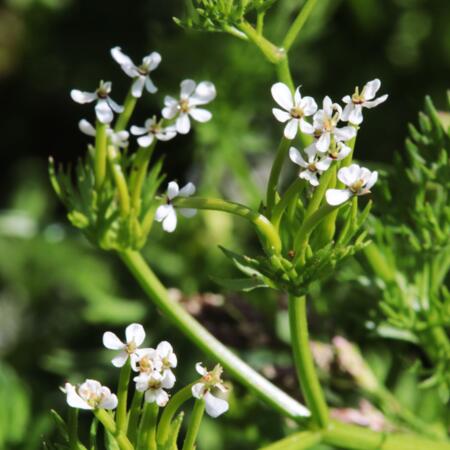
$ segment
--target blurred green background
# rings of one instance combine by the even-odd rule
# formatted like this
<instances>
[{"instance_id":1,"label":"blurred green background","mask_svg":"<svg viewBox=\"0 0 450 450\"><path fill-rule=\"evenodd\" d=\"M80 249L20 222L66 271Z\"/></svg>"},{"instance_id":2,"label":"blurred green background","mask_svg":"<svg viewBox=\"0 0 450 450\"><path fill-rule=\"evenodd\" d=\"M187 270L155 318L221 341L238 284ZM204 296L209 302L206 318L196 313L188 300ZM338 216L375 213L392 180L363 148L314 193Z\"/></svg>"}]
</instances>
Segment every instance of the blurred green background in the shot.
<instances>
[{"instance_id":1,"label":"blurred green background","mask_svg":"<svg viewBox=\"0 0 450 450\"><path fill-rule=\"evenodd\" d=\"M177 94L179 82L184 78L209 79L217 85L218 97L211 107L215 119L161 147L169 179L195 180L201 192L257 205L281 131L271 115L270 85L276 80L273 69L252 46L226 35L187 32L175 26L171 17L184 15L182 0L118 2L83 0L4 0L0 8L0 95L2 111L0 126L3 174L1 180L0 251L0 448L34 450L53 432L49 408L64 411L64 398L58 389L68 377L75 382L89 376L113 384L117 375L108 362L111 355L101 349L101 335L106 328L121 333L125 325L135 320L145 324L151 345L164 338L172 341L181 361L177 373L181 383L194 377L193 363L203 358L159 316L115 256L93 249L76 230L71 228L48 183L46 167L49 154L62 162L73 161L85 151L87 139L78 131L77 123L82 116L92 120L92 108L79 106L69 99L70 88L93 90L100 78L113 81L113 99L122 102L130 82L109 55L109 49L117 44L136 61L153 49L159 51L164 59L153 78L160 92L143 97L132 124L140 125L150 115L159 111L165 93ZM389 102L367 114L357 144L357 157L380 167L391 162L394 151L402 150L407 122L414 119L426 93L431 95L438 107L443 106L450 73L450 3L445 0L321 0L290 56L295 82L319 101L326 94L337 100L374 77L382 79L382 93L390 93ZM211 280L210 275L230 276L234 273L216 246L252 250L253 242L246 225L213 212L182 223L174 235L164 235L157 226L144 253L165 282L196 316L227 344L239 350L245 359L298 398L285 330L285 301L261 290L244 297L222 291ZM408 395L417 380L401 371L412 361L414 349L405 344L394 344L389 351L365 329L365 321L376 314L376 294L353 280L363 273L357 260L318 289L312 313L313 338L327 342L340 332L357 342L383 368L385 377L412 408L417 400ZM278 438L291 426L236 386L231 401L240 405L218 421L206 420L201 436L200 449L252 449ZM267 16L267 34L276 41L284 34L286 23L303 2L296 0L279 0ZM353 392L327 383L327 398L336 406L347 404ZM404 354L395 368L391 368L392 353Z\"/></svg>"}]
</instances>

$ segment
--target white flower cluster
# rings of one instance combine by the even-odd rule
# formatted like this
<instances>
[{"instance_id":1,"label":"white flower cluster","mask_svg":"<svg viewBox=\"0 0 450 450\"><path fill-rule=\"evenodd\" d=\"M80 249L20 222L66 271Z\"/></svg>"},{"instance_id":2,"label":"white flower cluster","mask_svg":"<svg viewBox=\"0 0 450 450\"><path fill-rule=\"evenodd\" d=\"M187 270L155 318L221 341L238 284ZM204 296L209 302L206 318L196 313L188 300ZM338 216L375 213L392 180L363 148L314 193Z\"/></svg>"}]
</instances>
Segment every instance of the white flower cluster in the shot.
<instances>
[{"instance_id":1,"label":"white flower cluster","mask_svg":"<svg viewBox=\"0 0 450 450\"><path fill-rule=\"evenodd\" d=\"M177 134L186 134L190 131L191 125L190 119L200 122L208 122L212 116L211 112L203 108L199 107L212 101L216 96L216 88L211 82L203 81L198 84L193 80L187 79L181 82L180 97L176 99L170 96L165 97L160 121L155 116L146 120L143 127L132 126L130 130L133 135L138 137L137 142L142 147L148 147L156 140L167 141L174 138ZM95 110L97 121L107 125L107 134L111 144L120 147L128 146L129 131L125 130L115 132L110 125L114 119L114 113L122 113L125 109L110 98L113 83L101 81L99 87L93 92L82 91L75 89L71 91L71 96L74 101L81 104L96 102ZM135 65L131 59L123 53L120 47L114 47L111 51L112 56L126 74L133 79L131 90L131 96L137 99L141 97L145 88L149 93L154 94L158 90L149 75L159 66L161 60L161 54L153 52L144 57L140 65ZM96 132L94 127L83 118L79 124L80 131L89 136L95 136Z\"/></svg>"},{"instance_id":2,"label":"white flower cluster","mask_svg":"<svg viewBox=\"0 0 450 450\"><path fill-rule=\"evenodd\" d=\"M144 393L145 402L154 403L163 408L169 400L169 395L166 390L174 388L176 380L173 369L177 367L177 357L170 343L166 341L160 342L156 348L139 348L145 340L145 332L142 325L135 323L128 326L125 331L125 343L117 335L109 331L105 332L103 336L103 343L106 348L120 352L111 361L114 366L119 368L124 366L129 359L132 370L138 374L133 379L137 391ZM109 409L116 409L119 399L107 387L103 386L96 380L88 379L78 387L67 382L62 390L66 395L66 402L73 408L93 410L98 408ZM196 370L203 377L192 386L192 396L198 399L204 398L207 413L212 417L217 417L228 410L228 402L211 394L211 390L217 389L223 392L227 391L221 379L222 369L218 364L210 373L201 364L197 363Z\"/></svg>"},{"instance_id":3,"label":"white flower cluster","mask_svg":"<svg viewBox=\"0 0 450 450\"><path fill-rule=\"evenodd\" d=\"M314 138L312 144L304 149L305 157L294 147L290 147L289 154L291 161L300 166L299 177L306 180L314 187L319 185L319 178L334 162L344 160L351 152L351 148L346 144L356 136L357 128L363 121L362 108L373 108L386 100L388 96L375 97L381 85L380 80L376 79L367 83L361 91L357 88L352 96L347 95L342 100L346 105L344 109L338 104L333 102L327 95L323 100L320 110L313 98L308 96L302 97L299 88L292 94L288 86L282 83L277 83L273 85L271 90L273 98L282 109L273 108L273 114L278 121L285 123L284 134L286 139L293 140L299 131ZM366 195L377 180L378 174L355 164L341 168L338 172L338 180L346 187L342 189L328 189L326 193L326 201L333 206L337 206L345 202L355 195ZM348 122L345 126L337 127L341 121ZM312 116L312 123L305 119Z\"/></svg>"}]
</instances>

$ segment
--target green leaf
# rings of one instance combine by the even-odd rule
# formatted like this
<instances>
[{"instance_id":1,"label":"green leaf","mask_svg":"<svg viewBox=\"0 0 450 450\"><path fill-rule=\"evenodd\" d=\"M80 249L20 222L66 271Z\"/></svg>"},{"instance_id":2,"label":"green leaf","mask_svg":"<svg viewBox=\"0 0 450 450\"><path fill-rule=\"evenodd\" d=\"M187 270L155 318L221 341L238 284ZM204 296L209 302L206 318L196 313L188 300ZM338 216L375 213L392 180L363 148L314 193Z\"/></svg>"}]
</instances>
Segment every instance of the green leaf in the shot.
<instances>
[{"instance_id":1,"label":"green leaf","mask_svg":"<svg viewBox=\"0 0 450 450\"><path fill-rule=\"evenodd\" d=\"M220 286L233 291L239 291L248 292L258 288L265 288L269 287L264 281L259 278L255 277L249 278L227 279L211 276L210 278L216 283Z\"/></svg>"}]
</instances>

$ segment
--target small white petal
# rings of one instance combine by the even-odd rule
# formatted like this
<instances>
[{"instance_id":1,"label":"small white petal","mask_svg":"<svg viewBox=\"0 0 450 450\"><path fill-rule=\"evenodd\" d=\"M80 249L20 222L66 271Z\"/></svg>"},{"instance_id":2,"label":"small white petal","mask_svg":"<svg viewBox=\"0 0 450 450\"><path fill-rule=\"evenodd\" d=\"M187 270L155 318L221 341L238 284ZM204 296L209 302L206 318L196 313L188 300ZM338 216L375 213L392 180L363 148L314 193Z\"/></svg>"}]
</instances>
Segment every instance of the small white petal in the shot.
<instances>
[{"instance_id":1,"label":"small white petal","mask_svg":"<svg viewBox=\"0 0 450 450\"><path fill-rule=\"evenodd\" d=\"M111 109L106 100L102 99L97 102L97 103L95 107L95 110L97 118L100 122L104 124L108 124L112 122L113 118L113 113Z\"/></svg>"},{"instance_id":2,"label":"small white petal","mask_svg":"<svg viewBox=\"0 0 450 450\"><path fill-rule=\"evenodd\" d=\"M161 357L167 357L173 352L173 348L170 343L166 341L161 341L156 348L156 350Z\"/></svg>"},{"instance_id":3,"label":"small white petal","mask_svg":"<svg viewBox=\"0 0 450 450\"><path fill-rule=\"evenodd\" d=\"M193 119L201 123L207 122L208 121L212 118L212 114L208 110L201 108L191 108L189 112L189 113Z\"/></svg>"},{"instance_id":4,"label":"small white petal","mask_svg":"<svg viewBox=\"0 0 450 450\"><path fill-rule=\"evenodd\" d=\"M132 90L132 96L136 98L140 98L142 95L143 89L145 84L146 78L145 76L140 75L133 81L131 92Z\"/></svg>"},{"instance_id":5,"label":"small white petal","mask_svg":"<svg viewBox=\"0 0 450 450\"><path fill-rule=\"evenodd\" d=\"M375 107L384 102L387 100L388 96L389 95L385 94L377 99L370 101L364 102L363 106L370 109Z\"/></svg>"},{"instance_id":6,"label":"small white petal","mask_svg":"<svg viewBox=\"0 0 450 450\"><path fill-rule=\"evenodd\" d=\"M283 123L291 119L291 115L287 112L277 108L273 108L272 111L275 117L278 121Z\"/></svg>"},{"instance_id":7,"label":"small white petal","mask_svg":"<svg viewBox=\"0 0 450 450\"><path fill-rule=\"evenodd\" d=\"M124 109L124 107L118 104L113 100L109 97L108 96L107 101L112 110L117 113L122 113Z\"/></svg>"},{"instance_id":8,"label":"small white petal","mask_svg":"<svg viewBox=\"0 0 450 450\"><path fill-rule=\"evenodd\" d=\"M348 118L348 121L353 124L358 125L362 123L363 119L362 110L362 106L360 105L355 105L353 109L351 111Z\"/></svg>"},{"instance_id":9,"label":"small white petal","mask_svg":"<svg viewBox=\"0 0 450 450\"><path fill-rule=\"evenodd\" d=\"M145 331L142 325L137 323L133 323L128 326L127 327L125 332L127 343L130 343L134 342L134 344L138 347L144 342L145 338Z\"/></svg>"},{"instance_id":10,"label":"small white petal","mask_svg":"<svg viewBox=\"0 0 450 450\"><path fill-rule=\"evenodd\" d=\"M379 89L380 89L381 83L379 79L375 79L373 80L368 82L364 87L361 93L363 98L366 100L370 100L374 98Z\"/></svg>"},{"instance_id":11,"label":"small white petal","mask_svg":"<svg viewBox=\"0 0 450 450\"><path fill-rule=\"evenodd\" d=\"M290 160L301 167L305 168L308 167L308 164L304 159L301 154L296 148L292 147L289 150L289 156Z\"/></svg>"},{"instance_id":12,"label":"small white petal","mask_svg":"<svg viewBox=\"0 0 450 450\"><path fill-rule=\"evenodd\" d=\"M193 385L191 389L193 397L199 399L203 398L204 392L205 394L205 389L206 387L204 383L197 383Z\"/></svg>"},{"instance_id":13,"label":"small white petal","mask_svg":"<svg viewBox=\"0 0 450 450\"><path fill-rule=\"evenodd\" d=\"M177 224L177 216L175 210L172 208L169 212L169 213L163 221L162 225L164 230L169 233L173 232L176 228Z\"/></svg>"},{"instance_id":14,"label":"small white petal","mask_svg":"<svg viewBox=\"0 0 450 450\"><path fill-rule=\"evenodd\" d=\"M200 376L205 376L208 372L208 371L203 365L201 362L197 362L195 366L195 368L198 374L202 375Z\"/></svg>"},{"instance_id":15,"label":"small white petal","mask_svg":"<svg viewBox=\"0 0 450 450\"><path fill-rule=\"evenodd\" d=\"M173 371L167 370L166 370L162 376L161 382L161 386L165 389L169 389L173 388L174 384L175 384L176 378L172 372Z\"/></svg>"},{"instance_id":16,"label":"small white petal","mask_svg":"<svg viewBox=\"0 0 450 450\"><path fill-rule=\"evenodd\" d=\"M294 93L294 103L296 106L300 106L302 98L300 90L300 87L297 87Z\"/></svg>"},{"instance_id":17,"label":"small white petal","mask_svg":"<svg viewBox=\"0 0 450 450\"><path fill-rule=\"evenodd\" d=\"M151 71L155 70L159 65L162 59L160 54L157 52L152 52L152 53L145 57L144 56L143 62L148 68Z\"/></svg>"},{"instance_id":18,"label":"small white petal","mask_svg":"<svg viewBox=\"0 0 450 450\"><path fill-rule=\"evenodd\" d=\"M81 132L89 136L96 136L96 131L92 124L90 124L87 120L83 119L81 119L79 123L79 128Z\"/></svg>"},{"instance_id":19,"label":"small white petal","mask_svg":"<svg viewBox=\"0 0 450 450\"><path fill-rule=\"evenodd\" d=\"M197 86L194 92L190 98L190 104L193 106L205 104L211 102L216 96L216 89L213 83L206 81L201 81Z\"/></svg>"},{"instance_id":20,"label":"small white petal","mask_svg":"<svg viewBox=\"0 0 450 450\"><path fill-rule=\"evenodd\" d=\"M365 188L368 190L370 190L376 182L378 179L378 173L379 172L375 171L373 172L372 172L367 183L366 184Z\"/></svg>"},{"instance_id":21,"label":"small white petal","mask_svg":"<svg viewBox=\"0 0 450 450\"><path fill-rule=\"evenodd\" d=\"M323 110L328 117L331 117L333 114L333 106L331 98L329 96L325 96L323 100Z\"/></svg>"},{"instance_id":22,"label":"small white petal","mask_svg":"<svg viewBox=\"0 0 450 450\"><path fill-rule=\"evenodd\" d=\"M181 190L180 188L178 195L182 197L188 197L193 195L194 194L196 190L195 186L192 182L188 182Z\"/></svg>"},{"instance_id":23,"label":"small white petal","mask_svg":"<svg viewBox=\"0 0 450 450\"><path fill-rule=\"evenodd\" d=\"M155 392L155 399L158 406L163 407L166 405L169 399L168 393L163 390L164 389L160 389Z\"/></svg>"},{"instance_id":24,"label":"small white petal","mask_svg":"<svg viewBox=\"0 0 450 450\"><path fill-rule=\"evenodd\" d=\"M124 351L121 351L118 355L111 360L112 365L119 368L124 366L128 358L128 353Z\"/></svg>"},{"instance_id":25,"label":"small white petal","mask_svg":"<svg viewBox=\"0 0 450 450\"><path fill-rule=\"evenodd\" d=\"M154 136L151 134L147 134L147 135L139 137L137 140L139 146L145 148L150 146L154 140Z\"/></svg>"},{"instance_id":26,"label":"small white petal","mask_svg":"<svg viewBox=\"0 0 450 450\"><path fill-rule=\"evenodd\" d=\"M306 180L313 186L318 186L319 184L316 173L314 173L308 170L303 170L299 175L299 177Z\"/></svg>"},{"instance_id":27,"label":"small white petal","mask_svg":"<svg viewBox=\"0 0 450 450\"><path fill-rule=\"evenodd\" d=\"M167 190L167 195L170 200L171 200L178 196L180 191L177 182L173 181L169 182Z\"/></svg>"},{"instance_id":28,"label":"small white petal","mask_svg":"<svg viewBox=\"0 0 450 450\"><path fill-rule=\"evenodd\" d=\"M331 137L329 132L324 132L320 137L316 143L316 146L317 150L323 153L327 152L330 146L330 141Z\"/></svg>"},{"instance_id":29,"label":"small white petal","mask_svg":"<svg viewBox=\"0 0 450 450\"><path fill-rule=\"evenodd\" d=\"M210 417L215 418L226 412L229 408L229 405L227 401L216 397L209 392L204 395L205 405L205 409L207 413Z\"/></svg>"},{"instance_id":30,"label":"small white petal","mask_svg":"<svg viewBox=\"0 0 450 450\"><path fill-rule=\"evenodd\" d=\"M326 192L326 199L328 204L332 206L337 206L345 202L350 198L352 197L352 194L350 190L346 189L328 189Z\"/></svg>"},{"instance_id":31,"label":"small white petal","mask_svg":"<svg viewBox=\"0 0 450 450\"><path fill-rule=\"evenodd\" d=\"M158 222L162 222L167 216L173 208L173 206L171 205L163 204L158 207L155 213L155 220Z\"/></svg>"},{"instance_id":32,"label":"small white petal","mask_svg":"<svg viewBox=\"0 0 450 450\"><path fill-rule=\"evenodd\" d=\"M356 136L356 130L354 127L350 126L346 126L344 127L335 129L334 134L336 141L341 141L346 142Z\"/></svg>"},{"instance_id":33,"label":"small white petal","mask_svg":"<svg viewBox=\"0 0 450 450\"><path fill-rule=\"evenodd\" d=\"M74 408L81 409L90 410L94 409L93 407L89 405L86 401L81 398L76 391L76 388L72 385L69 383L65 383L66 400L68 404L68 405Z\"/></svg>"},{"instance_id":34,"label":"small white petal","mask_svg":"<svg viewBox=\"0 0 450 450\"><path fill-rule=\"evenodd\" d=\"M317 161L316 166L317 169L322 172L327 171L330 166L333 160L332 159L328 157L321 160Z\"/></svg>"},{"instance_id":35,"label":"small white petal","mask_svg":"<svg viewBox=\"0 0 450 450\"><path fill-rule=\"evenodd\" d=\"M148 131L146 127L140 127L133 125L130 129L132 135L139 136L147 133L147 131Z\"/></svg>"},{"instance_id":36,"label":"small white petal","mask_svg":"<svg viewBox=\"0 0 450 450\"><path fill-rule=\"evenodd\" d=\"M292 109L294 105L292 95L290 90L286 84L279 82L274 84L271 89L272 96L277 103L283 108L288 111Z\"/></svg>"},{"instance_id":37,"label":"small white petal","mask_svg":"<svg viewBox=\"0 0 450 450\"><path fill-rule=\"evenodd\" d=\"M347 157L351 152L352 151L350 147L346 145L341 143L338 155L336 159L339 161Z\"/></svg>"},{"instance_id":38,"label":"small white petal","mask_svg":"<svg viewBox=\"0 0 450 450\"><path fill-rule=\"evenodd\" d=\"M116 395L110 393L110 395L102 399L98 406L101 408L111 410L116 408L118 404L118 399Z\"/></svg>"},{"instance_id":39,"label":"small white petal","mask_svg":"<svg viewBox=\"0 0 450 450\"><path fill-rule=\"evenodd\" d=\"M184 217L189 218L190 218L196 215L197 211L196 209L188 208L178 208L178 210Z\"/></svg>"},{"instance_id":40,"label":"small white petal","mask_svg":"<svg viewBox=\"0 0 450 450\"><path fill-rule=\"evenodd\" d=\"M300 128L302 132L306 134L311 135L314 133L314 127L308 122L303 118L301 118L300 121Z\"/></svg>"},{"instance_id":41,"label":"small white petal","mask_svg":"<svg viewBox=\"0 0 450 450\"><path fill-rule=\"evenodd\" d=\"M107 348L113 350L119 350L123 349L126 345L113 333L108 331L103 334L103 345Z\"/></svg>"},{"instance_id":42,"label":"small white petal","mask_svg":"<svg viewBox=\"0 0 450 450\"><path fill-rule=\"evenodd\" d=\"M359 166L353 164L349 167L344 167L339 170L337 176L340 182L341 181L345 186L350 186L354 183L355 183L359 175ZM358 172L354 167L355 165L358 169Z\"/></svg>"},{"instance_id":43,"label":"small white petal","mask_svg":"<svg viewBox=\"0 0 450 450\"><path fill-rule=\"evenodd\" d=\"M96 100L98 98L97 97L96 93L87 92L74 89L75 90L71 90L70 94L72 99L76 102L81 104L90 103Z\"/></svg>"},{"instance_id":44,"label":"small white petal","mask_svg":"<svg viewBox=\"0 0 450 450\"><path fill-rule=\"evenodd\" d=\"M158 90L157 88L152 81L148 75L145 80L145 87L148 92L152 94L156 93Z\"/></svg>"},{"instance_id":45,"label":"small white petal","mask_svg":"<svg viewBox=\"0 0 450 450\"><path fill-rule=\"evenodd\" d=\"M301 107L305 115L306 116L310 116L314 114L317 110L317 105L315 101L312 97L308 96L304 97L303 97L300 103L300 107Z\"/></svg>"},{"instance_id":46,"label":"small white petal","mask_svg":"<svg viewBox=\"0 0 450 450\"><path fill-rule=\"evenodd\" d=\"M352 102L351 96L347 95L346 96L342 98L342 101L347 104L351 104Z\"/></svg>"},{"instance_id":47,"label":"small white petal","mask_svg":"<svg viewBox=\"0 0 450 450\"><path fill-rule=\"evenodd\" d=\"M119 46L115 46L117 47L112 48L110 52L114 60L120 65L125 65L123 64L130 65L134 65L132 61L128 56L124 54Z\"/></svg>"},{"instance_id":48,"label":"small white petal","mask_svg":"<svg viewBox=\"0 0 450 450\"><path fill-rule=\"evenodd\" d=\"M348 103L347 104L344 109L341 116L341 120L346 121L350 120L349 119L350 114L354 108L354 106L350 99L350 102Z\"/></svg>"},{"instance_id":49,"label":"small white petal","mask_svg":"<svg viewBox=\"0 0 450 450\"><path fill-rule=\"evenodd\" d=\"M292 119L287 122L287 123L284 129L284 135L287 139L292 140L294 139L297 134L299 127L299 120L297 119Z\"/></svg>"},{"instance_id":50,"label":"small white petal","mask_svg":"<svg viewBox=\"0 0 450 450\"><path fill-rule=\"evenodd\" d=\"M189 133L190 129L190 122L189 115L186 113L180 113L180 114L176 121L176 126L177 132L181 134L185 134Z\"/></svg>"},{"instance_id":51,"label":"small white petal","mask_svg":"<svg viewBox=\"0 0 450 450\"><path fill-rule=\"evenodd\" d=\"M194 91L196 87L196 82L190 79L186 79L181 82L180 87L180 96L183 98L188 98Z\"/></svg>"}]
</instances>

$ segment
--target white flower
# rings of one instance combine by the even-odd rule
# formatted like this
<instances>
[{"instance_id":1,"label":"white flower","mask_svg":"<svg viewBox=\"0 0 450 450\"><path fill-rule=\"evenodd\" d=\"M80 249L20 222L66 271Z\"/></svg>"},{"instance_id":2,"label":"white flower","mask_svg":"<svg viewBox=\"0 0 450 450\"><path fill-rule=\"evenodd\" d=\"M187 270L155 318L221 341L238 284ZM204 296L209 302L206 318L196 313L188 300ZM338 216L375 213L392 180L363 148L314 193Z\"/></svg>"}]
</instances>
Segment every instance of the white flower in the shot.
<instances>
[{"instance_id":1,"label":"white flower","mask_svg":"<svg viewBox=\"0 0 450 450\"><path fill-rule=\"evenodd\" d=\"M171 369L176 368L177 366L177 357L173 350L173 349L170 343L166 341L162 341L157 345L156 351L162 364L161 370L166 373L167 373L167 377L171 378L175 383L175 376Z\"/></svg>"},{"instance_id":2,"label":"white flower","mask_svg":"<svg viewBox=\"0 0 450 450\"><path fill-rule=\"evenodd\" d=\"M307 122L304 118L313 115L317 110L317 105L314 99L308 96L302 98L300 92L300 87L297 88L293 97L290 90L286 84L279 82L272 85L271 92L274 99L284 110L273 108L272 111L277 120L283 123L287 122L284 131L284 136L291 140L295 138L299 128L303 133L312 134L314 130L311 124Z\"/></svg>"},{"instance_id":3,"label":"white flower","mask_svg":"<svg viewBox=\"0 0 450 450\"><path fill-rule=\"evenodd\" d=\"M156 350L152 348L144 348L142 349L137 349L134 356L131 360L131 365L133 370L137 372L144 373L150 373L154 371L161 371L163 366L160 356Z\"/></svg>"},{"instance_id":4,"label":"white flower","mask_svg":"<svg viewBox=\"0 0 450 450\"><path fill-rule=\"evenodd\" d=\"M115 47L111 50L111 54L115 61L120 64L123 71L130 77L135 79L135 80L132 86L132 93L133 97L138 98L142 96L144 85L149 93L153 93L157 92L157 89L150 77L150 73L157 68L161 61L161 56L158 52L153 52L143 58L141 65L136 66L130 58L122 52L120 47Z\"/></svg>"},{"instance_id":5,"label":"white flower","mask_svg":"<svg viewBox=\"0 0 450 450\"><path fill-rule=\"evenodd\" d=\"M114 102L109 96L112 86L111 82L105 82L101 81L98 89L94 92L87 92L73 89L70 94L72 99L76 102L82 104L90 103L96 101L97 101L95 108L97 118L101 123L108 124L112 122L113 118L113 111L117 113L123 112L123 107Z\"/></svg>"},{"instance_id":6,"label":"white flower","mask_svg":"<svg viewBox=\"0 0 450 450\"><path fill-rule=\"evenodd\" d=\"M289 151L289 156L292 162L304 169L299 173L299 177L308 181L313 186L318 186L319 182L317 176L320 175L330 167L332 159L328 157L319 156L319 155L313 144L305 149L305 151L308 157L308 161L305 161L300 152L292 146Z\"/></svg>"},{"instance_id":7,"label":"white flower","mask_svg":"<svg viewBox=\"0 0 450 450\"><path fill-rule=\"evenodd\" d=\"M133 135L138 136L142 136L137 139L138 143L141 147L149 147L153 142L155 138L162 141L168 141L176 136L176 130L174 126L162 127L160 123L156 121L156 116L145 121L144 127L132 126L130 130Z\"/></svg>"},{"instance_id":8,"label":"white flower","mask_svg":"<svg viewBox=\"0 0 450 450\"><path fill-rule=\"evenodd\" d=\"M126 339L126 343L124 343L113 333L108 331L103 334L103 344L106 348L114 350L120 350L120 354L112 359L112 364L116 367L120 367L124 366L129 356L133 359L136 357L136 352L138 348L143 342L145 338L145 331L141 324L133 323L127 327L125 331Z\"/></svg>"},{"instance_id":9,"label":"white flower","mask_svg":"<svg viewBox=\"0 0 450 450\"><path fill-rule=\"evenodd\" d=\"M174 385L174 379L169 376L166 372L162 373L155 371L148 373L142 373L133 379L136 384L136 390L140 392L145 392L145 400L149 403L156 402L158 406L162 407L166 405L169 399L169 394L163 389L171 389Z\"/></svg>"},{"instance_id":10,"label":"white flower","mask_svg":"<svg viewBox=\"0 0 450 450\"><path fill-rule=\"evenodd\" d=\"M338 172L337 178L348 188L344 189L328 189L326 192L326 199L329 205L336 206L342 204L355 195L364 195L370 193L370 190L377 180L378 174L376 171L372 172L366 168L360 166L356 164L352 164L351 166L341 168Z\"/></svg>"},{"instance_id":11,"label":"white flower","mask_svg":"<svg viewBox=\"0 0 450 450\"><path fill-rule=\"evenodd\" d=\"M177 221L177 217L175 209L172 203L173 199L179 196L182 197L187 197L193 195L195 192L195 187L193 183L187 183L181 190L178 185L174 180L168 184L166 204L160 205L157 209L155 215L155 220L162 223L163 229L168 232L172 232L176 229ZM189 208L179 208L180 213L186 217L191 217L196 214L196 210Z\"/></svg>"},{"instance_id":12,"label":"white flower","mask_svg":"<svg viewBox=\"0 0 450 450\"><path fill-rule=\"evenodd\" d=\"M203 105L212 101L216 96L216 90L213 83L206 81L201 81L198 85L192 80L188 79L181 82L180 99L178 100L170 96L166 96L164 102L165 106L162 111L163 118L172 119L176 117L176 129L179 134L187 134L190 130L190 116L195 120L202 123L211 120L212 114L207 110L202 108L198 108L199 105Z\"/></svg>"},{"instance_id":13,"label":"white flower","mask_svg":"<svg viewBox=\"0 0 450 450\"><path fill-rule=\"evenodd\" d=\"M91 410L99 408L108 409L116 409L118 402L117 396L111 393L109 388L101 385L97 380L88 379L78 387L66 382L63 392L66 394L66 400L69 406L80 409Z\"/></svg>"},{"instance_id":14,"label":"white flower","mask_svg":"<svg viewBox=\"0 0 450 450\"><path fill-rule=\"evenodd\" d=\"M116 132L108 126L106 132L108 137L111 144L117 147L128 147L128 142L129 134L126 130ZM89 136L96 137L96 130L93 125L83 118L79 123L79 128L81 132Z\"/></svg>"},{"instance_id":15,"label":"white flower","mask_svg":"<svg viewBox=\"0 0 450 450\"><path fill-rule=\"evenodd\" d=\"M376 99L375 96L381 85L380 79L375 79L365 84L360 94L358 88L355 89L355 93L350 97L349 95L345 96L342 100L346 104L341 119L357 125L361 124L363 120L362 109L364 107L370 109L384 102L388 97L388 95L384 95Z\"/></svg>"},{"instance_id":16,"label":"white flower","mask_svg":"<svg viewBox=\"0 0 450 450\"><path fill-rule=\"evenodd\" d=\"M227 389L221 380L222 368L220 365L216 365L214 369L210 372L200 363L196 363L196 370L202 377L201 381L192 386L192 394L196 399L205 399L205 407L207 414L214 418L219 416L227 411L229 407L228 402L211 394L211 389L217 389L224 393Z\"/></svg>"},{"instance_id":17,"label":"white flower","mask_svg":"<svg viewBox=\"0 0 450 450\"><path fill-rule=\"evenodd\" d=\"M333 103L330 97L326 96L323 101L323 108L316 112L313 118L313 124L314 130L312 134L316 140L315 145L318 151L323 152L327 152L334 137L334 142L345 142L356 136L356 129L351 126L346 126L341 128L337 128L337 124L341 118L342 113L342 109L340 105Z\"/></svg>"}]
</instances>

